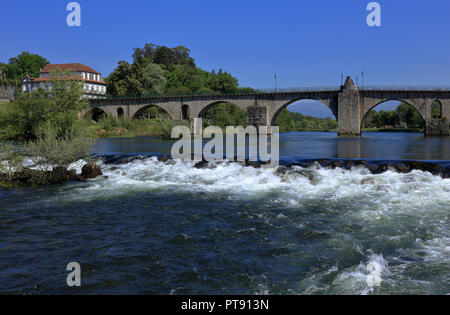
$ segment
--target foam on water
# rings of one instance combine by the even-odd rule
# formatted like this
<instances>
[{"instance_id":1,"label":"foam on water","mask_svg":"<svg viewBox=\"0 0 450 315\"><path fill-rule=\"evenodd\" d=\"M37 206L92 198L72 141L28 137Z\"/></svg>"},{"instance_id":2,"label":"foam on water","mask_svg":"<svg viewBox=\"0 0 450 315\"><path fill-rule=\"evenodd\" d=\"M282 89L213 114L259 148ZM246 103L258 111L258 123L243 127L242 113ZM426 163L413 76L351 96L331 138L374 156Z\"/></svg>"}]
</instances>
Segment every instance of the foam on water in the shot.
<instances>
[{"instance_id":1,"label":"foam on water","mask_svg":"<svg viewBox=\"0 0 450 315\"><path fill-rule=\"evenodd\" d=\"M106 164L99 162L107 178L98 178L85 183L77 183L61 189L58 194L44 197L46 203L80 201L94 201L131 195L142 192L177 193L202 193L219 196L235 201L255 201L255 207L266 204L275 209L273 213L266 209L252 213L252 217L263 219L265 223L296 231L304 238L312 241L320 240L323 247L331 250L331 255L347 255L352 263L335 264L297 281L297 285L290 288L289 292L297 294L324 293L368 294L382 292L404 292L404 286L419 293L425 293L436 285L447 285L450 293L450 278L444 276L434 281L421 279L417 274L431 267L430 275L435 270L450 270L450 230L448 217L450 210L450 180L417 170L405 175L390 171L374 176L364 167L356 167L350 170L323 168L317 165L309 168L294 166L290 168L254 168L226 162L210 165L206 168L198 169L190 162L163 163L154 157L136 160L122 164ZM377 276L369 269L369 265L380 271L381 284L375 286L368 283L367 278ZM327 230L313 225L301 216L314 216L314 211L318 213L317 224L323 221ZM271 293L270 286L264 281L254 288L255 293ZM258 234L258 229L253 227L236 232ZM289 246L284 244L279 247L289 254ZM383 248L388 248L388 254L382 254ZM353 257L359 257L358 261L352 261Z\"/></svg>"},{"instance_id":2,"label":"foam on water","mask_svg":"<svg viewBox=\"0 0 450 315\"><path fill-rule=\"evenodd\" d=\"M430 200L445 206L450 200L450 179L446 179L421 171L414 171L409 174L401 174L391 171L376 175L371 175L366 168L353 168L350 172L339 168L329 169L319 167L306 169L295 166L284 173L277 173L277 169L270 168L264 169L258 169L250 167L244 167L237 163L220 163L209 168L198 169L194 167L194 163L179 161L173 164L165 164L154 157L117 165L99 163L108 179L98 179L85 186L80 187L78 192L90 191L95 199L95 190L101 190L103 195L112 195L121 194L134 189L145 190L165 188L174 188L187 191L192 190L210 192L216 192L225 191L237 194L248 194L274 190L286 193L292 193L292 199L283 198L287 205L295 206L304 197L313 196L328 199L357 198L368 194L377 196L378 202L390 208L400 207L408 195L407 205L427 205Z\"/></svg>"}]
</instances>

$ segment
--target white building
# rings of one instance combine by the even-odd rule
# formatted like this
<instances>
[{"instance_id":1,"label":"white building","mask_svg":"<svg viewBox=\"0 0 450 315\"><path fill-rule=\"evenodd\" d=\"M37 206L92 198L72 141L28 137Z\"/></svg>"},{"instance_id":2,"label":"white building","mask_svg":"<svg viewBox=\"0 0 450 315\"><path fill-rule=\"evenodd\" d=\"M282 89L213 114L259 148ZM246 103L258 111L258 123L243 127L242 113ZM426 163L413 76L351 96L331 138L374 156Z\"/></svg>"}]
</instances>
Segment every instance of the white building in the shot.
<instances>
[{"instance_id":1,"label":"white building","mask_svg":"<svg viewBox=\"0 0 450 315\"><path fill-rule=\"evenodd\" d=\"M100 73L85 65L78 63L71 63L69 64L48 64L39 72L39 78L32 78L28 76L22 80L22 92L32 91L45 86L52 80L50 73L59 71L70 72L71 74L67 79L83 81L84 97L93 99L98 98L106 98L107 85Z\"/></svg>"}]
</instances>

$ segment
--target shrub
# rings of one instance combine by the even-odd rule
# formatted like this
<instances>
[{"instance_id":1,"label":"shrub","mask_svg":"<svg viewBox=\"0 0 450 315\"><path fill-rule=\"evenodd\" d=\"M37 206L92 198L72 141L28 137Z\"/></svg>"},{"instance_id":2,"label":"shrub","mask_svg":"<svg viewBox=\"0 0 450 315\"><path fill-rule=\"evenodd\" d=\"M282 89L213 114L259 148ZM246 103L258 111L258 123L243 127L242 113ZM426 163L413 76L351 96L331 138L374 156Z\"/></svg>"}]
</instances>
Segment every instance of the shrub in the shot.
<instances>
[{"instance_id":1,"label":"shrub","mask_svg":"<svg viewBox=\"0 0 450 315\"><path fill-rule=\"evenodd\" d=\"M0 144L0 174L6 175L8 180L11 180L15 172L22 168L23 156L22 152L15 146L9 143L4 142Z\"/></svg>"},{"instance_id":2,"label":"shrub","mask_svg":"<svg viewBox=\"0 0 450 315\"><path fill-rule=\"evenodd\" d=\"M190 124L189 121L177 121L175 122L171 120L162 120L161 123L161 132L159 136L159 138L166 140L171 140L172 131L174 127L179 126L186 126L190 128Z\"/></svg>"},{"instance_id":3,"label":"shrub","mask_svg":"<svg viewBox=\"0 0 450 315\"><path fill-rule=\"evenodd\" d=\"M43 127L50 124L60 137L65 135L73 131L74 125L77 120L77 114L88 104L86 99L80 98L83 93L82 83L77 80L64 80L64 73L60 74L52 74L51 82L44 87L30 93L19 93L13 102L5 104L0 107L0 139L27 141L35 140Z\"/></svg>"},{"instance_id":4,"label":"shrub","mask_svg":"<svg viewBox=\"0 0 450 315\"><path fill-rule=\"evenodd\" d=\"M29 142L27 145L27 152L31 157L36 166L42 170L46 170L51 167L54 170L59 168L63 168L66 170L71 164L81 160L90 160L91 156L91 151L95 143L95 139L89 137L83 134L68 133L62 137L58 137L55 131L51 128L47 128L44 133L38 136L37 140Z\"/></svg>"}]
</instances>

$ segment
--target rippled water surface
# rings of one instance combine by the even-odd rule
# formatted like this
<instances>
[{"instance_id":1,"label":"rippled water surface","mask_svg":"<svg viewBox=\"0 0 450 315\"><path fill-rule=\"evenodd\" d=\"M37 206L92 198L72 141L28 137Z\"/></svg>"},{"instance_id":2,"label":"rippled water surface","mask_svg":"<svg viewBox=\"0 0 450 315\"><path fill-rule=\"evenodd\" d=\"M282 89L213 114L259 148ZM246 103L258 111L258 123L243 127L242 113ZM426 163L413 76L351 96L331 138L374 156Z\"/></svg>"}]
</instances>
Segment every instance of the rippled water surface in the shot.
<instances>
[{"instance_id":1,"label":"rippled water surface","mask_svg":"<svg viewBox=\"0 0 450 315\"><path fill-rule=\"evenodd\" d=\"M429 160L450 160L450 137L426 137L422 134L414 133L369 132L363 134L363 137L339 137L333 132L294 132L280 134L280 157L313 158L341 158L350 159L354 158L375 159L406 159ZM119 152L124 153L160 153L167 154L171 153L172 142L166 141L160 141L152 137L135 137L137 138L107 139L100 139L94 151L101 153Z\"/></svg>"},{"instance_id":2,"label":"rippled water surface","mask_svg":"<svg viewBox=\"0 0 450 315\"><path fill-rule=\"evenodd\" d=\"M66 186L32 189L0 190L0 293L24 294L57 293L114 294L120 293L161 294L450 294L450 180L421 171L403 175L392 171L373 176L364 168L330 170L318 167L282 169L257 169L222 162L205 169L195 169L191 163L181 162L166 165L155 158L141 157L114 164L100 164L108 178L100 178L84 183L73 183ZM425 138L416 134L368 134L362 139L337 139L333 133L290 133L281 136L280 155L299 157L449 160L449 138ZM131 139L102 139L96 147L96 153L170 153L170 144L143 137ZM73 260L82 265L82 286L79 290L66 288L66 265ZM375 266L380 273L381 286L370 285L367 279L377 275L367 265Z\"/></svg>"}]
</instances>

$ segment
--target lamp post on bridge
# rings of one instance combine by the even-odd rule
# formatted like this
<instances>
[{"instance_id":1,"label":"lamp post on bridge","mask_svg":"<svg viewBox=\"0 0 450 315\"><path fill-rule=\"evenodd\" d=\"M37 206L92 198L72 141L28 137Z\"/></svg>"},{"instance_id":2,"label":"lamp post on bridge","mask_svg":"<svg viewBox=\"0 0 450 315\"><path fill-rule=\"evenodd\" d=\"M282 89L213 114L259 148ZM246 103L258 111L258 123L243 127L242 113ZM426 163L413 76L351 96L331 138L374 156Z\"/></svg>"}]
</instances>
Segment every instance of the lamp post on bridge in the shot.
<instances>
[{"instance_id":1,"label":"lamp post on bridge","mask_svg":"<svg viewBox=\"0 0 450 315\"><path fill-rule=\"evenodd\" d=\"M276 72L274 76L275 86L275 94L277 91L277 77Z\"/></svg>"},{"instance_id":2,"label":"lamp post on bridge","mask_svg":"<svg viewBox=\"0 0 450 315\"><path fill-rule=\"evenodd\" d=\"M364 69L361 74L362 76L362 90L364 90Z\"/></svg>"}]
</instances>

